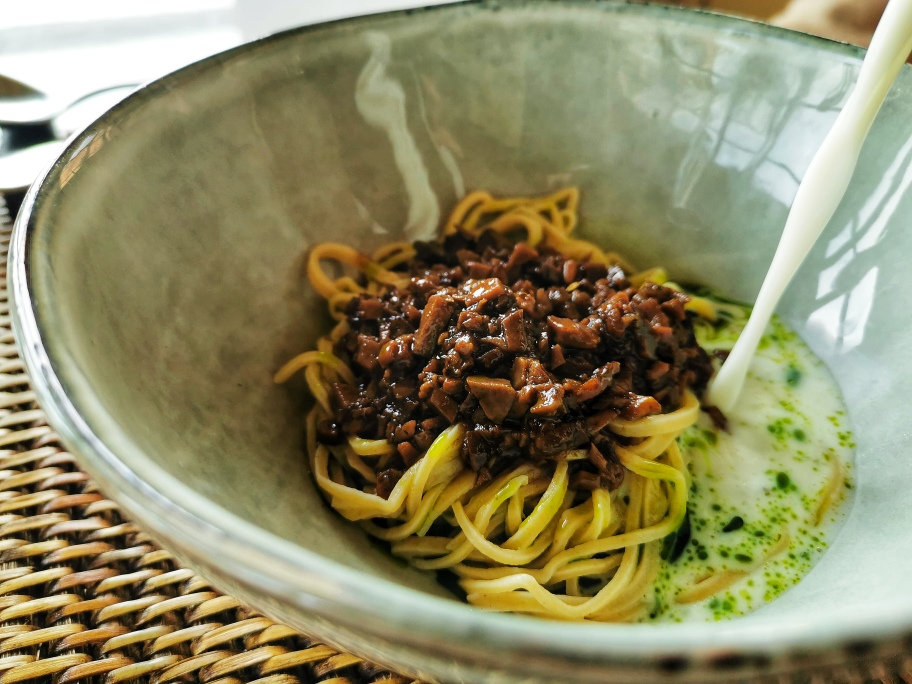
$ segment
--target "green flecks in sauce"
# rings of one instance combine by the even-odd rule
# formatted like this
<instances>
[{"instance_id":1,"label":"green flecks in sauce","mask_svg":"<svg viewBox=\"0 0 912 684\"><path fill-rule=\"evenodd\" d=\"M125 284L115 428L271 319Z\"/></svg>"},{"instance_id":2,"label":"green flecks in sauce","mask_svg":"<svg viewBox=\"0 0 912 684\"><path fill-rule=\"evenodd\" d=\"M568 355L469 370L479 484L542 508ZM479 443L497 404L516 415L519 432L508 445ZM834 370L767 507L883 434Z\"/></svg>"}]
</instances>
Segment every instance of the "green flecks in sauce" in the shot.
<instances>
[{"instance_id":1,"label":"green flecks in sauce","mask_svg":"<svg viewBox=\"0 0 912 684\"><path fill-rule=\"evenodd\" d=\"M747 613L767 601L773 600L800 580L824 552L844 508L837 500L818 527L813 524L836 458L846 474L841 498L851 489L851 452L855 445L838 391L821 361L815 357L797 335L775 317L760 344L738 407L728 415L732 433L718 432L705 415L679 439L692 476L688 502L689 538L675 561L663 560L654 589L651 617L662 621L720 620ZM743 326L750 309L725 302L717 324L700 323L697 338L707 351L730 349ZM723 591L698 603L682 605L674 597L700 580L728 569L744 576Z\"/></svg>"},{"instance_id":2,"label":"green flecks in sauce","mask_svg":"<svg viewBox=\"0 0 912 684\"><path fill-rule=\"evenodd\" d=\"M774 436L777 442L782 443L787 442L793 430L791 429L792 419L788 417L779 418L767 424L767 431Z\"/></svg>"},{"instance_id":3,"label":"green flecks in sauce","mask_svg":"<svg viewBox=\"0 0 912 684\"><path fill-rule=\"evenodd\" d=\"M793 364L789 364L786 370L785 377L786 382L788 385L793 387L798 385L801 380L802 374L801 370Z\"/></svg>"}]
</instances>

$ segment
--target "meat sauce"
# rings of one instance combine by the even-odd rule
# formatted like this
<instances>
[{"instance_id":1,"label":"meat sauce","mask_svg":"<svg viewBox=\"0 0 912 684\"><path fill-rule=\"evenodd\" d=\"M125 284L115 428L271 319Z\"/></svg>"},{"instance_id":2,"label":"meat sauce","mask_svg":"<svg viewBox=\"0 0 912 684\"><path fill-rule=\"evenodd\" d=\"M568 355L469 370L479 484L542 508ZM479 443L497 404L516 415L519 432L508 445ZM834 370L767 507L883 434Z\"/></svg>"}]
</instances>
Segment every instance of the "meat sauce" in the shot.
<instances>
[{"instance_id":1,"label":"meat sauce","mask_svg":"<svg viewBox=\"0 0 912 684\"><path fill-rule=\"evenodd\" d=\"M620 267L570 258L546 246L536 249L487 231L476 239L456 232L439 242L415 242L416 257L398 268L409 276L408 285L377 296L362 294L350 301L345 311L349 331L336 342L335 353L353 368L356 384L336 383L331 386L332 417L318 425L318 440L336 445L349 436L388 440L397 451L377 477L376 493L387 497L404 471L422 457L440 431L457 422L465 425L462 456L480 484L520 461L544 462L572 449L586 455L571 462L571 484L579 489L618 488L625 474L613 447L624 440L605 427L615 418L636 419L678 408L685 390L702 391L713 370L708 356L695 340L691 313L684 309L689 297L677 290L648 282L635 288Z\"/></svg>"}]
</instances>

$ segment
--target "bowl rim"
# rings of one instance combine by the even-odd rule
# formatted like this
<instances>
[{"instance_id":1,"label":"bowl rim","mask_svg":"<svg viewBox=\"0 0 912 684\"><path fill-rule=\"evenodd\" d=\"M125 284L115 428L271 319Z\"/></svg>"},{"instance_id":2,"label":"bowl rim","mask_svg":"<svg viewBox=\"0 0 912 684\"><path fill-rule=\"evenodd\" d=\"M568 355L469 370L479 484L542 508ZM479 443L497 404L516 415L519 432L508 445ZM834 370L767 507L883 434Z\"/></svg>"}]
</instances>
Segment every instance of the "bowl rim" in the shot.
<instances>
[{"instance_id":1,"label":"bowl rim","mask_svg":"<svg viewBox=\"0 0 912 684\"><path fill-rule=\"evenodd\" d=\"M355 26L402 18L420 12L470 12L539 10L561 12L568 8L672 16L681 21L711 25L730 34L782 40L861 60L862 48L717 13L623 0L568 0L556 4L547 0L522 0L508 4L492 0L475 0L338 19L285 30L200 60L142 86L70 140L61 156L35 181L24 198L10 241L8 267L13 331L38 401L65 443L80 457L80 465L138 522L193 567L215 558L238 583L261 594L284 597L298 608L396 640L435 649L469 647L483 642L492 654L527 653L585 661L642 664L646 658L678 657L711 659L714 654L751 654L824 650L854 642L895 638L912 632L912 600L884 602L850 621L827 620L826 609L804 618L775 623L757 618L716 623L653 624L577 624L485 612L453 600L432 596L328 560L239 517L202 496L153 462L125 435L117 442L145 462L142 475L126 465L93 429L65 390L43 341L39 294L32 290L30 257L35 245L30 239L40 225L42 203L59 191L59 178L70 160L103 129L160 92L191 81L206 70L276 42L299 39L336 25Z\"/></svg>"}]
</instances>

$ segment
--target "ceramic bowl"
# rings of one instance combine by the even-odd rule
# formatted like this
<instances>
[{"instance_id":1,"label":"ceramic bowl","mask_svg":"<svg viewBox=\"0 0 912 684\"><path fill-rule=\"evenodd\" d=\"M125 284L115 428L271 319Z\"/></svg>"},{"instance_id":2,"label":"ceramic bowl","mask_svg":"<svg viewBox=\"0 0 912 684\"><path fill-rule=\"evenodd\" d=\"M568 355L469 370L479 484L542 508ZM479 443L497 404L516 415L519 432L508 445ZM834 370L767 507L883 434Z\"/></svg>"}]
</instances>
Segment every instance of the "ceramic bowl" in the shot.
<instances>
[{"instance_id":1,"label":"ceramic bowl","mask_svg":"<svg viewBox=\"0 0 912 684\"><path fill-rule=\"evenodd\" d=\"M692 624L572 624L482 612L451 598L430 576L406 568L325 505L312 484L302 452L302 394L272 384L272 374L288 357L310 346L326 327L323 304L307 285L302 268L308 247L328 238L370 248L392 239L432 236L442 216L466 190L535 194L568 182L581 186L584 234L643 263L661 263L681 281L698 281L747 302L755 295L802 173L854 82L862 56L857 49L722 16L613 2L489 2L375 16L290 31L196 63L140 90L83 132L29 194L14 233L10 269L17 337L36 391L51 421L101 487L166 547L220 587L282 622L398 670L440 680L597 681L677 677L700 680L832 665L862 653L898 653L912 628L911 467L907 390L912 384L912 323L902 303L912 284L912 192L912 72L904 71L875 123L848 196L791 287L779 311L832 369L847 402L858 445L854 497L848 519L832 546L801 584L755 614L728 622Z\"/></svg>"}]
</instances>

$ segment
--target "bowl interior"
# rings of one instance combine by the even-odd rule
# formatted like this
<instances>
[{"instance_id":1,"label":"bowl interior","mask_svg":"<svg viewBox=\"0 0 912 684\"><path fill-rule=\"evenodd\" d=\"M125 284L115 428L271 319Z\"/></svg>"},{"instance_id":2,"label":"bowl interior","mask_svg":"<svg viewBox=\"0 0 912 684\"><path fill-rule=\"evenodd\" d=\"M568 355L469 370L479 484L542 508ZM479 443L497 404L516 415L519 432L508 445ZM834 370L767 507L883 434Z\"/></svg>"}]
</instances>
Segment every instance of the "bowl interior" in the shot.
<instances>
[{"instance_id":1,"label":"bowl interior","mask_svg":"<svg viewBox=\"0 0 912 684\"><path fill-rule=\"evenodd\" d=\"M304 255L314 243L330 239L369 249L391 240L434 236L441 218L465 191L482 188L505 194L538 193L569 183L582 189L582 233L643 265L662 264L680 281L703 283L736 299L751 300L759 286L801 175L854 81L860 60L852 49L707 16L621 4L515 4L502 8L478 5L337 24L285 34L188 68L126 100L72 146L39 191L28 234L28 288L51 366L88 428L117 454L124 473L134 473L169 498L169 477L258 528L347 567L431 594L447 595L430 576L408 569L323 505L311 481L302 450L302 387L277 387L271 375L289 357L312 346L327 325L323 302L306 285ZM876 607L895 611L910 605L912 508L902 504L912 480L904 389L912 382L912 337L897 299L912 283L905 255L912 252L911 142L912 75L905 71L874 126L849 194L779 309L831 368L848 404L858 446L854 506L841 534L806 581L754 617L845 620Z\"/></svg>"}]
</instances>

